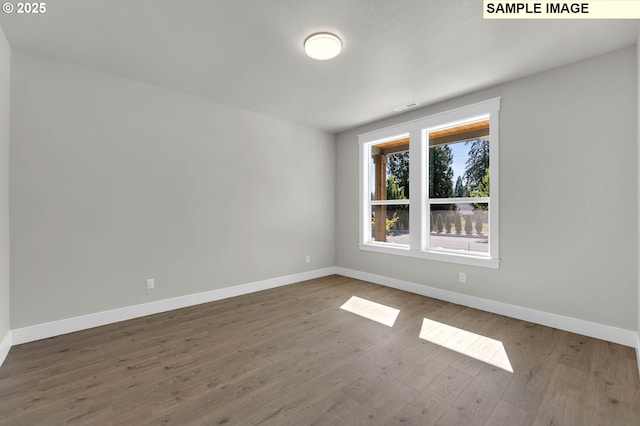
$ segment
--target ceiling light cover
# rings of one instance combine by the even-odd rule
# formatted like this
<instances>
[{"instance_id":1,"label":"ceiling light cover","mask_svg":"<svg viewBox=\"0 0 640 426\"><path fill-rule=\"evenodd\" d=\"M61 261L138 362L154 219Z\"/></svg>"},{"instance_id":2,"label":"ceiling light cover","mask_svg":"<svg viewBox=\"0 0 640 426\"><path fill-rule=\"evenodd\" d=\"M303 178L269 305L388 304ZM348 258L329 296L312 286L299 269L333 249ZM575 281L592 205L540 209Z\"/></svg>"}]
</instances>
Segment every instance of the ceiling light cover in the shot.
<instances>
[{"instance_id":1,"label":"ceiling light cover","mask_svg":"<svg viewBox=\"0 0 640 426\"><path fill-rule=\"evenodd\" d=\"M304 45L305 53L310 57L317 60L329 60L339 55L342 47L342 42L336 35L329 33L315 33L306 38Z\"/></svg>"}]
</instances>

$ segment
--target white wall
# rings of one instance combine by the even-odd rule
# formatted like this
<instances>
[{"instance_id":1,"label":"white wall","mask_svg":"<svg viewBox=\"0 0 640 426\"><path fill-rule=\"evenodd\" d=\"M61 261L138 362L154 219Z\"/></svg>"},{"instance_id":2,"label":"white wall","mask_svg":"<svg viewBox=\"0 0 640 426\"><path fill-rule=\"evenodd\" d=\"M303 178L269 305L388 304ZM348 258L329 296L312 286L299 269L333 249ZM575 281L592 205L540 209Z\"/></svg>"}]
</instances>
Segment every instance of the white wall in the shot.
<instances>
[{"instance_id":1,"label":"white wall","mask_svg":"<svg viewBox=\"0 0 640 426\"><path fill-rule=\"evenodd\" d=\"M10 83L11 49L1 27L0 30L0 342L4 339L10 328L10 268L9 209L9 139L10 133L9 129L10 117ZM0 364L2 361L2 348L0 348Z\"/></svg>"},{"instance_id":2,"label":"white wall","mask_svg":"<svg viewBox=\"0 0 640 426\"><path fill-rule=\"evenodd\" d=\"M380 275L629 330L638 330L637 270L638 252L637 197L637 96L636 49L624 49L378 122L337 135L337 205L336 242L338 266ZM500 250L501 264L498 270L465 266L358 250L358 134L497 96L502 96L500 119ZM467 284L457 283L459 271L467 272Z\"/></svg>"},{"instance_id":3,"label":"white wall","mask_svg":"<svg viewBox=\"0 0 640 426\"><path fill-rule=\"evenodd\" d=\"M216 289L335 265L334 244L335 139L332 135L248 111L241 110L128 79L14 50L12 63L11 146L11 219L12 245L11 274L11 329L135 304ZM156 278L156 290L145 291L145 278ZM307 253L313 262L304 263Z\"/></svg>"}]
</instances>

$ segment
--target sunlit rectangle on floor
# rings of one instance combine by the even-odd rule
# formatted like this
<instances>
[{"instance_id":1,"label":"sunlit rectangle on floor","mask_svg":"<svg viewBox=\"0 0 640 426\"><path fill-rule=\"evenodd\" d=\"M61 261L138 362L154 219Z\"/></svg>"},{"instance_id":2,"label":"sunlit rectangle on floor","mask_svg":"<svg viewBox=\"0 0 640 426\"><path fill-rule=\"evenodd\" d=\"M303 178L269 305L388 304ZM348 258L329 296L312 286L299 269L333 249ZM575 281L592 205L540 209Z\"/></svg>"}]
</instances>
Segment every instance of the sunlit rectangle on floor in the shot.
<instances>
[{"instance_id":1,"label":"sunlit rectangle on floor","mask_svg":"<svg viewBox=\"0 0 640 426\"><path fill-rule=\"evenodd\" d=\"M339 308L344 310L385 325L391 327L393 326L400 311L394 308L354 296L353 296Z\"/></svg>"},{"instance_id":2,"label":"sunlit rectangle on floor","mask_svg":"<svg viewBox=\"0 0 640 426\"><path fill-rule=\"evenodd\" d=\"M486 363L513 373L513 370L505 350L503 343L494 339L428 319L424 318L419 337L422 339Z\"/></svg>"}]
</instances>

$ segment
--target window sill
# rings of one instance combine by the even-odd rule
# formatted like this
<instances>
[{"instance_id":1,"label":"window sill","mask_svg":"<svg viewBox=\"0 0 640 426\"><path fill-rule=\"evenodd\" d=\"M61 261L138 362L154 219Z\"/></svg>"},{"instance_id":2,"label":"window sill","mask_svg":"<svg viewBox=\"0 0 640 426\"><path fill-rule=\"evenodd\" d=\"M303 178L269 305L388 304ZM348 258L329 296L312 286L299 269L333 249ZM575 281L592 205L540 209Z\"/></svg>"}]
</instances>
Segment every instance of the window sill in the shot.
<instances>
[{"instance_id":1,"label":"window sill","mask_svg":"<svg viewBox=\"0 0 640 426\"><path fill-rule=\"evenodd\" d=\"M469 255L465 254L451 253L436 251L425 251L411 250L408 246L381 244L359 244L360 250L370 251L387 254L405 256L437 261L489 268L494 269L499 269L500 259L491 259L487 257Z\"/></svg>"}]
</instances>

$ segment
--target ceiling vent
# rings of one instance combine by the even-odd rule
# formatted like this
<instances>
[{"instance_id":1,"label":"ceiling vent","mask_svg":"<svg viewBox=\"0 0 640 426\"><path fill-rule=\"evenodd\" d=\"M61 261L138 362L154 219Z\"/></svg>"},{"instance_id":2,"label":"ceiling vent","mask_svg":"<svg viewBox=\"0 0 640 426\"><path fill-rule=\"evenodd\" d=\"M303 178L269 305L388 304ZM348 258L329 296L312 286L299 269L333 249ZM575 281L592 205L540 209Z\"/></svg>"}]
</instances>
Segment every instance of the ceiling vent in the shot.
<instances>
[{"instance_id":1,"label":"ceiling vent","mask_svg":"<svg viewBox=\"0 0 640 426\"><path fill-rule=\"evenodd\" d=\"M406 110L414 108L420 105L418 102L413 102L393 108L393 110L397 112L401 112Z\"/></svg>"}]
</instances>

